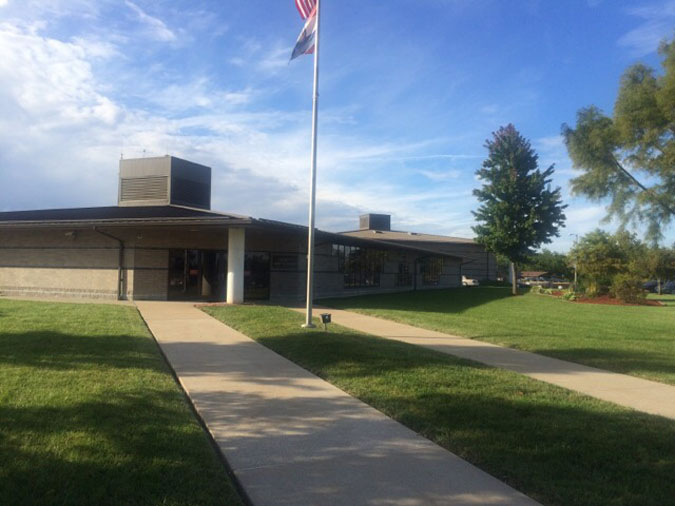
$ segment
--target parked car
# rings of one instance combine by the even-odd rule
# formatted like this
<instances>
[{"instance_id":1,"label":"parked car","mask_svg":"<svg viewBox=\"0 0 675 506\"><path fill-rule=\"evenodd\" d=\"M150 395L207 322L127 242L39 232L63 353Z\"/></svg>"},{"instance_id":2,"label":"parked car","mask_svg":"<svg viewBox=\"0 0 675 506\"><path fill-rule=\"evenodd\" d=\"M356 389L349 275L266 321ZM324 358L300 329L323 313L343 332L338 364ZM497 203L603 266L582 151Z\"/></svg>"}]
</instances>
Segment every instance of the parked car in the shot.
<instances>
[{"instance_id":1,"label":"parked car","mask_svg":"<svg viewBox=\"0 0 675 506\"><path fill-rule=\"evenodd\" d=\"M466 276L462 276L462 285L465 286L479 286L479 282L477 279L467 278Z\"/></svg>"},{"instance_id":2,"label":"parked car","mask_svg":"<svg viewBox=\"0 0 675 506\"><path fill-rule=\"evenodd\" d=\"M651 280L644 283L643 284L643 289L647 291L652 293L657 291L658 283L656 280Z\"/></svg>"},{"instance_id":3,"label":"parked car","mask_svg":"<svg viewBox=\"0 0 675 506\"><path fill-rule=\"evenodd\" d=\"M661 282L661 289L662 293L669 294L675 294L675 280L665 280ZM658 282L655 280L651 280L643 283L643 288L647 291L651 293L658 293Z\"/></svg>"}]
</instances>

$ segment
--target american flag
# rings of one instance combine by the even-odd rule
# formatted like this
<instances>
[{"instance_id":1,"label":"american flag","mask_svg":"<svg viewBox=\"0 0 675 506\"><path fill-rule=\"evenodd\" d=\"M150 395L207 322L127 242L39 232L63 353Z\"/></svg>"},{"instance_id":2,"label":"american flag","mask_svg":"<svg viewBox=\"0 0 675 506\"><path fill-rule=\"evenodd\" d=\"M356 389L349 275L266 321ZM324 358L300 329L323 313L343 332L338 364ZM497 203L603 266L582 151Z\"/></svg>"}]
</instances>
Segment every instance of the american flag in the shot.
<instances>
[{"instance_id":1,"label":"american flag","mask_svg":"<svg viewBox=\"0 0 675 506\"><path fill-rule=\"evenodd\" d=\"M296 6L300 14L303 19L307 19L310 15L316 4L316 0L295 0Z\"/></svg>"}]
</instances>

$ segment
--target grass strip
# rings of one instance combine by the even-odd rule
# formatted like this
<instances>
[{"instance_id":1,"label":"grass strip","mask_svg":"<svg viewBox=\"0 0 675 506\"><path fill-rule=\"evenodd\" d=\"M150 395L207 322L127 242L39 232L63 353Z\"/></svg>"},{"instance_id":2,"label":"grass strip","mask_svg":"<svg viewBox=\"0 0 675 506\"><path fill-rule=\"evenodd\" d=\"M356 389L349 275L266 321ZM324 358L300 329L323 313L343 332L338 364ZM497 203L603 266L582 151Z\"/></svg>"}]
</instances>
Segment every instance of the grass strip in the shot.
<instances>
[{"instance_id":1,"label":"grass strip","mask_svg":"<svg viewBox=\"0 0 675 506\"><path fill-rule=\"evenodd\" d=\"M160 354L156 345L135 308L110 305L69 304L0 300L0 501L1 505L242 505L226 472Z\"/></svg>"},{"instance_id":2,"label":"grass strip","mask_svg":"<svg viewBox=\"0 0 675 506\"><path fill-rule=\"evenodd\" d=\"M660 295L655 293L651 293L647 295L647 299L659 301L662 305L671 307L675 306L675 294L662 294Z\"/></svg>"},{"instance_id":3,"label":"grass strip","mask_svg":"<svg viewBox=\"0 0 675 506\"><path fill-rule=\"evenodd\" d=\"M675 304L669 307L631 306L612 306L576 303L545 295L529 294L513 298L508 287L464 287L460 288L355 297L322 301L324 305L389 319L419 327L475 339L652 380L675 385Z\"/></svg>"},{"instance_id":4,"label":"grass strip","mask_svg":"<svg viewBox=\"0 0 675 506\"><path fill-rule=\"evenodd\" d=\"M635 412L509 372L492 368L407 344L366 335L332 325L329 332L300 329L304 316L283 308L268 306L240 306L236 307L206 307L204 311L321 377L537 500L548 505L610 505L661 506L672 503L675 492L675 422Z\"/></svg>"}]
</instances>

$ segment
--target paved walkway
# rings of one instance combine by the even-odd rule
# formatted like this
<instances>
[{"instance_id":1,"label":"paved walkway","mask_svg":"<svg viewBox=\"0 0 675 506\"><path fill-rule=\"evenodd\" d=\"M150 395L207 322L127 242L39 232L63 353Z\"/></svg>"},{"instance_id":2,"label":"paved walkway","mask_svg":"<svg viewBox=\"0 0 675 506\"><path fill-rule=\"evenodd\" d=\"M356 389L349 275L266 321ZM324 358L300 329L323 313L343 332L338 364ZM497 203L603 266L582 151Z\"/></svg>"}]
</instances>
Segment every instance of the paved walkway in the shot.
<instances>
[{"instance_id":1,"label":"paved walkway","mask_svg":"<svg viewBox=\"0 0 675 506\"><path fill-rule=\"evenodd\" d=\"M425 347L449 354L520 373L533 378L586 394L593 397L648 413L675 419L675 386L668 385L623 374L616 373L523 351L503 347L475 340L459 337L348 311L332 309L325 309L331 313L333 322L342 326L374 335ZM304 312L303 308L296 311Z\"/></svg>"},{"instance_id":2,"label":"paved walkway","mask_svg":"<svg viewBox=\"0 0 675 506\"><path fill-rule=\"evenodd\" d=\"M255 506L281 505L350 506L494 505L527 506L538 504L489 475L243 335L231 329L187 303L138 302L137 306L202 418Z\"/></svg>"}]
</instances>

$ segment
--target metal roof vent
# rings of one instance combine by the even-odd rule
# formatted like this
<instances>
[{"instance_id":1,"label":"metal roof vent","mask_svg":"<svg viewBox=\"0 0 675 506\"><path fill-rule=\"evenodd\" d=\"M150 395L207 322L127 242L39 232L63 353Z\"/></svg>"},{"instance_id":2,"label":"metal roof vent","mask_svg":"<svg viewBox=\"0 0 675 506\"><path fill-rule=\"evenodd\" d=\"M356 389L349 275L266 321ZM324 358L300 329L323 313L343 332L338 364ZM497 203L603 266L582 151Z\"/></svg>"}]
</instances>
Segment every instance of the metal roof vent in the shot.
<instances>
[{"instance_id":1,"label":"metal roof vent","mask_svg":"<svg viewBox=\"0 0 675 506\"><path fill-rule=\"evenodd\" d=\"M210 209L211 191L211 168L171 156L134 159L120 159L119 172L118 206L151 206L180 205L202 209Z\"/></svg>"}]
</instances>

